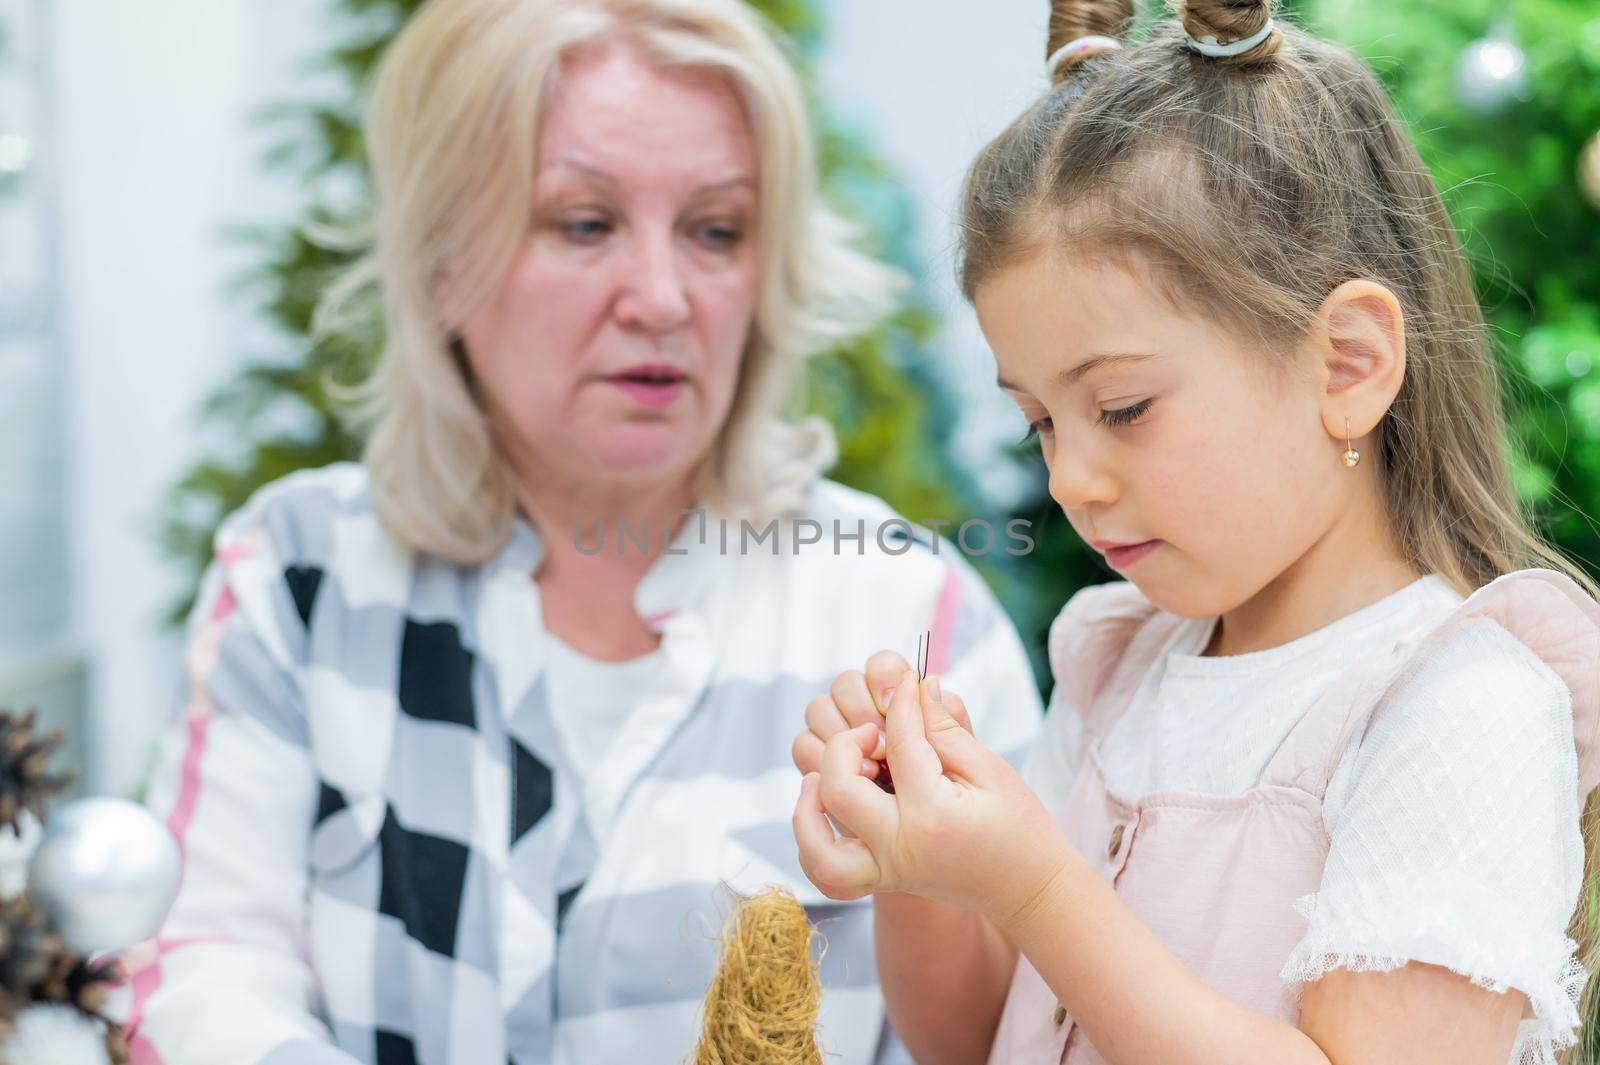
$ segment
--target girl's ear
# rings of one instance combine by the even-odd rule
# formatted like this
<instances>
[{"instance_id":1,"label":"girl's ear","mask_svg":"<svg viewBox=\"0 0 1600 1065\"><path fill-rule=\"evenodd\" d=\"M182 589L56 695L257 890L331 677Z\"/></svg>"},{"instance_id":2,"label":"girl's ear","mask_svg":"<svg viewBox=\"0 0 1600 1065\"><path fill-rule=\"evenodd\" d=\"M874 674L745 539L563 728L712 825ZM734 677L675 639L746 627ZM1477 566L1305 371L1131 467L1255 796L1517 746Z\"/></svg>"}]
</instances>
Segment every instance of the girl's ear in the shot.
<instances>
[{"instance_id":1,"label":"girl's ear","mask_svg":"<svg viewBox=\"0 0 1600 1065\"><path fill-rule=\"evenodd\" d=\"M1403 382L1406 365L1405 324L1399 301L1388 287L1370 280L1358 279L1342 283L1328 296L1320 308L1308 338L1320 388L1322 421L1328 433L1343 444L1347 417L1351 436L1362 436L1371 431L1390 408Z\"/></svg>"}]
</instances>

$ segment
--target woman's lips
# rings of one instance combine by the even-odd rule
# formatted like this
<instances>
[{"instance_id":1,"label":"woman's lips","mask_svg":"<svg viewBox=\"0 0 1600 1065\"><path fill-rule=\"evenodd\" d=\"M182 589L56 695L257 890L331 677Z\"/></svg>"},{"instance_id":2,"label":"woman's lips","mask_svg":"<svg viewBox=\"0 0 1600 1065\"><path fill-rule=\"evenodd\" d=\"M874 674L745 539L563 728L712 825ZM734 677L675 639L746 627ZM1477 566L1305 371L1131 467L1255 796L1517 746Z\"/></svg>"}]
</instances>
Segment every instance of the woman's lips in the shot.
<instances>
[{"instance_id":1,"label":"woman's lips","mask_svg":"<svg viewBox=\"0 0 1600 1065\"><path fill-rule=\"evenodd\" d=\"M607 380L638 402L649 407L663 408L675 402L687 386L688 380L685 374L673 367L648 365L634 368L623 373L610 376Z\"/></svg>"},{"instance_id":2,"label":"woman's lips","mask_svg":"<svg viewBox=\"0 0 1600 1065\"><path fill-rule=\"evenodd\" d=\"M1108 547L1103 549L1108 564L1118 570L1123 570L1135 564L1156 549L1160 545L1160 540L1150 540L1138 544L1116 547Z\"/></svg>"},{"instance_id":3,"label":"woman's lips","mask_svg":"<svg viewBox=\"0 0 1600 1065\"><path fill-rule=\"evenodd\" d=\"M643 405L659 408L671 405L686 388L687 382L681 379L668 382L654 382L634 378L619 377L610 379L611 383Z\"/></svg>"}]
</instances>

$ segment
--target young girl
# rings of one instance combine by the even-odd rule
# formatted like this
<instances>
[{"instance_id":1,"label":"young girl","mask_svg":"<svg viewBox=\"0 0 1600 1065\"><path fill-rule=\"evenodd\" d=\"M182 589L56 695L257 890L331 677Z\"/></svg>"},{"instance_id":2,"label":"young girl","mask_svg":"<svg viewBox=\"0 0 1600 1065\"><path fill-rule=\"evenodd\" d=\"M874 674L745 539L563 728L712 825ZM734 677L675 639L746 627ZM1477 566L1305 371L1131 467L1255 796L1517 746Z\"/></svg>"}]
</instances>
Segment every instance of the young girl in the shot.
<instances>
[{"instance_id":1,"label":"young girl","mask_svg":"<svg viewBox=\"0 0 1600 1065\"><path fill-rule=\"evenodd\" d=\"M1373 74L1347 53L1273 19L1267 3L1192 1L1138 45L1118 43L1133 14L1127 3L1067 1L1052 13L1053 89L983 152L965 189L963 281L996 357L1000 383L1038 432L1055 498L1072 524L1128 580L1083 590L1064 607L1049 636L1056 689L1042 740L1021 776L971 735L961 698L882 653L814 704L794 755L806 777L793 822L805 871L826 894L841 899L876 893L878 964L890 1018L919 1062L1138 1063L1573 1063L1595 925L1585 879L1585 801L1600 775L1600 612L1593 582L1530 533L1510 489L1495 371L1475 297L1439 197ZM886 753L895 788L875 785Z\"/></svg>"}]
</instances>

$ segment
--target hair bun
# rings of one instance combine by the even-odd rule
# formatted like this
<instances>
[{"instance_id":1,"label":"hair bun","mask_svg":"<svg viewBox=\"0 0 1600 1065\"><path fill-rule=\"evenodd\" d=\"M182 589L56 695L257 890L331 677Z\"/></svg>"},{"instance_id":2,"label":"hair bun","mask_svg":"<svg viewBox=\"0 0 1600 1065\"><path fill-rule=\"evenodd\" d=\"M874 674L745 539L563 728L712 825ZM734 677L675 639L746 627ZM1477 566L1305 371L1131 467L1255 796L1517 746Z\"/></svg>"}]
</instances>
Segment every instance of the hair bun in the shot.
<instances>
[{"instance_id":1,"label":"hair bun","mask_svg":"<svg viewBox=\"0 0 1600 1065\"><path fill-rule=\"evenodd\" d=\"M1209 38L1222 45L1247 40L1262 33L1268 26L1272 18L1273 0L1174 0L1178 15L1191 41L1201 41ZM1256 46L1236 55L1212 56L1221 61L1241 62L1265 59L1277 53L1282 35L1274 29Z\"/></svg>"},{"instance_id":2,"label":"hair bun","mask_svg":"<svg viewBox=\"0 0 1600 1065\"><path fill-rule=\"evenodd\" d=\"M1075 68L1088 59L1109 50L1110 46L1089 47L1057 58L1058 52L1064 47L1081 38L1098 37L1120 40L1125 36L1135 17L1134 0L1053 0L1045 54L1047 63L1054 61L1050 76L1057 83L1068 77Z\"/></svg>"}]
</instances>

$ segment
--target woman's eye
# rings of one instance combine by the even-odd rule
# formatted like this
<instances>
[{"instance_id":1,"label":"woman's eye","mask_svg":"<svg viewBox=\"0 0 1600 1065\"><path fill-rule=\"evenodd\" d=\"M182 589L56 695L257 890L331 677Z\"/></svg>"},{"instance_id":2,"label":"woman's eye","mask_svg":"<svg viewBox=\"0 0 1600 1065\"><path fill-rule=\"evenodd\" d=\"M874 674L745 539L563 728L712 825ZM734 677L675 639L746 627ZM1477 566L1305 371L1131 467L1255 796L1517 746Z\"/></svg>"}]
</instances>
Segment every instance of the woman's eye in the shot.
<instances>
[{"instance_id":1,"label":"woman's eye","mask_svg":"<svg viewBox=\"0 0 1600 1065\"><path fill-rule=\"evenodd\" d=\"M1122 426L1130 424L1136 421L1146 413L1154 403L1155 399L1151 398L1128 407L1111 410L1102 410L1096 424L1108 424L1116 426Z\"/></svg>"},{"instance_id":2,"label":"woman's eye","mask_svg":"<svg viewBox=\"0 0 1600 1065\"><path fill-rule=\"evenodd\" d=\"M744 235L741 228L727 223L707 223L696 228L695 237L704 246L713 250L732 250L742 241Z\"/></svg>"},{"instance_id":3,"label":"woman's eye","mask_svg":"<svg viewBox=\"0 0 1600 1065\"><path fill-rule=\"evenodd\" d=\"M567 240L581 244L593 244L601 240L611 232L611 225L606 219L596 217L568 219L560 223L560 231Z\"/></svg>"},{"instance_id":4,"label":"woman's eye","mask_svg":"<svg viewBox=\"0 0 1600 1065\"><path fill-rule=\"evenodd\" d=\"M1026 446L1041 436L1053 432L1053 422L1051 418L1045 417L1029 423L1028 430L1017 446Z\"/></svg>"}]
</instances>

